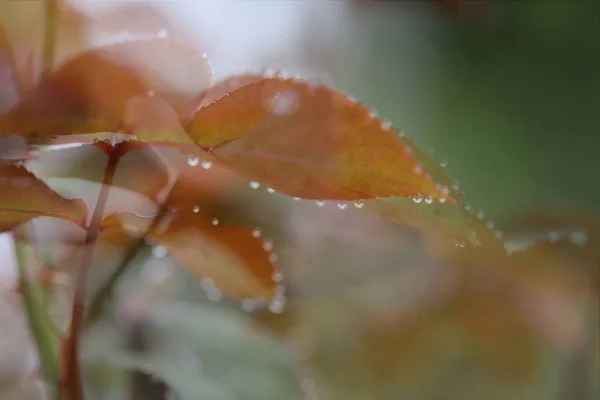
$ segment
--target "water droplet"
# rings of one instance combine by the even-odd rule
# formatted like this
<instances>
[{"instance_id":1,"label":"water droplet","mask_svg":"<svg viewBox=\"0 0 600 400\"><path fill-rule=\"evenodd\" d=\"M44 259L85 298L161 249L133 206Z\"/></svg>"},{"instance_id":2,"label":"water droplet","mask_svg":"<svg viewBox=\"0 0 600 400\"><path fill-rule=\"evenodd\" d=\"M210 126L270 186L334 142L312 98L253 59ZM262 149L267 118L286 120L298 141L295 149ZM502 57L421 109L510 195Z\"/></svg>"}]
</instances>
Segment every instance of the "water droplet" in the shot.
<instances>
[{"instance_id":1,"label":"water droplet","mask_svg":"<svg viewBox=\"0 0 600 400\"><path fill-rule=\"evenodd\" d=\"M486 227L489 229L494 229L495 227L495 223L493 221L489 220L486 223Z\"/></svg>"},{"instance_id":2,"label":"water droplet","mask_svg":"<svg viewBox=\"0 0 600 400\"><path fill-rule=\"evenodd\" d=\"M358 202L354 202L354 207L358 209L362 209L364 206L364 202L362 201L356 201Z\"/></svg>"},{"instance_id":3,"label":"water droplet","mask_svg":"<svg viewBox=\"0 0 600 400\"><path fill-rule=\"evenodd\" d=\"M325 205L325 201L321 200L317 200L316 203L317 206L319 207L323 207Z\"/></svg>"},{"instance_id":4,"label":"water droplet","mask_svg":"<svg viewBox=\"0 0 600 400\"><path fill-rule=\"evenodd\" d=\"M252 299L244 299L241 304L242 309L247 312L251 312L254 311L257 305L257 304L256 300Z\"/></svg>"},{"instance_id":5,"label":"water droplet","mask_svg":"<svg viewBox=\"0 0 600 400\"><path fill-rule=\"evenodd\" d=\"M423 170L421 166L417 165L413 167L413 173L417 175L419 175L423 173Z\"/></svg>"},{"instance_id":6,"label":"water droplet","mask_svg":"<svg viewBox=\"0 0 600 400\"><path fill-rule=\"evenodd\" d=\"M444 197L440 197L442 198L439 198L439 203L443 203L442 204L446 202L447 200L448 199Z\"/></svg>"},{"instance_id":7,"label":"water droplet","mask_svg":"<svg viewBox=\"0 0 600 400\"><path fill-rule=\"evenodd\" d=\"M255 228L252 232L252 236L255 238L259 238L261 235L261 230L259 228Z\"/></svg>"},{"instance_id":8,"label":"water droplet","mask_svg":"<svg viewBox=\"0 0 600 400\"><path fill-rule=\"evenodd\" d=\"M369 116L371 119L375 119L378 118L378 114L376 110L372 109L369 114Z\"/></svg>"},{"instance_id":9,"label":"water droplet","mask_svg":"<svg viewBox=\"0 0 600 400\"><path fill-rule=\"evenodd\" d=\"M498 239L502 239L503 237L503 233L500 231L498 229L495 233L495 235Z\"/></svg>"},{"instance_id":10,"label":"water droplet","mask_svg":"<svg viewBox=\"0 0 600 400\"><path fill-rule=\"evenodd\" d=\"M402 131L398 131L397 135L401 138L405 137L405 133ZM408 152L409 154L413 152L412 151L409 147L408 149Z\"/></svg>"},{"instance_id":11,"label":"water droplet","mask_svg":"<svg viewBox=\"0 0 600 400\"><path fill-rule=\"evenodd\" d=\"M422 202L423 201L423 197L421 195L417 195L412 197L413 202L414 202L418 204Z\"/></svg>"},{"instance_id":12,"label":"water droplet","mask_svg":"<svg viewBox=\"0 0 600 400\"><path fill-rule=\"evenodd\" d=\"M168 31L165 29L160 29L157 34L158 38L163 39L167 37L168 35Z\"/></svg>"},{"instance_id":13,"label":"water droplet","mask_svg":"<svg viewBox=\"0 0 600 400\"><path fill-rule=\"evenodd\" d=\"M167 255L168 251L168 250L166 247L158 245L152 247L151 251L154 258L163 258Z\"/></svg>"},{"instance_id":14,"label":"water droplet","mask_svg":"<svg viewBox=\"0 0 600 400\"><path fill-rule=\"evenodd\" d=\"M209 161L205 160L206 161L202 161L201 165L203 169L207 170L211 168L213 164L211 163L213 162Z\"/></svg>"},{"instance_id":15,"label":"water droplet","mask_svg":"<svg viewBox=\"0 0 600 400\"><path fill-rule=\"evenodd\" d=\"M285 298L275 297L269 304L268 309L273 313L282 313L285 307Z\"/></svg>"},{"instance_id":16,"label":"water droplet","mask_svg":"<svg viewBox=\"0 0 600 400\"><path fill-rule=\"evenodd\" d=\"M249 182L249 184L250 188L254 189L258 189L260 186L260 184L258 182L253 181Z\"/></svg>"},{"instance_id":17,"label":"water droplet","mask_svg":"<svg viewBox=\"0 0 600 400\"><path fill-rule=\"evenodd\" d=\"M165 282L172 274L171 266L161 262L155 262L144 265L141 272L142 278L147 284L152 285L159 285Z\"/></svg>"},{"instance_id":18,"label":"water droplet","mask_svg":"<svg viewBox=\"0 0 600 400\"><path fill-rule=\"evenodd\" d=\"M272 251L273 249L273 243L269 241L265 241L263 244L263 249L267 251Z\"/></svg>"},{"instance_id":19,"label":"water droplet","mask_svg":"<svg viewBox=\"0 0 600 400\"><path fill-rule=\"evenodd\" d=\"M272 106L271 111L274 115L283 116L288 116L292 115L296 112L298 108L299 102L298 96L294 93L290 91L285 91L277 94L273 102Z\"/></svg>"},{"instance_id":20,"label":"water droplet","mask_svg":"<svg viewBox=\"0 0 600 400\"><path fill-rule=\"evenodd\" d=\"M440 167L445 168L447 167L447 160L444 159L440 161Z\"/></svg>"},{"instance_id":21,"label":"water droplet","mask_svg":"<svg viewBox=\"0 0 600 400\"><path fill-rule=\"evenodd\" d=\"M293 200L298 201L302 200L301 199L300 197L293 197Z\"/></svg>"},{"instance_id":22,"label":"water droplet","mask_svg":"<svg viewBox=\"0 0 600 400\"><path fill-rule=\"evenodd\" d=\"M484 219L485 215L483 210L478 210L476 214L476 217L479 219Z\"/></svg>"},{"instance_id":23,"label":"water droplet","mask_svg":"<svg viewBox=\"0 0 600 400\"><path fill-rule=\"evenodd\" d=\"M381 122L381 129L385 131L389 131L392 127L392 123L389 121L385 121L385 120Z\"/></svg>"},{"instance_id":24,"label":"water droplet","mask_svg":"<svg viewBox=\"0 0 600 400\"><path fill-rule=\"evenodd\" d=\"M156 96L155 95L155 91L154 90L150 90L147 92L147 96L152 97Z\"/></svg>"},{"instance_id":25,"label":"water droplet","mask_svg":"<svg viewBox=\"0 0 600 400\"><path fill-rule=\"evenodd\" d=\"M556 243L560 238L560 233L555 231L551 231L548 236L551 243Z\"/></svg>"},{"instance_id":26,"label":"water droplet","mask_svg":"<svg viewBox=\"0 0 600 400\"><path fill-rule=\"evenodd\" d=\"M588 240L588 236L586 232L582 231L575 231L569 234L569 238L572 243L581 247L585 246L586 245Z\"/></svg>"},{"instance_id":27,"label":"water droplet","mask_svg":"<svg viewBox=\"0 0 600 400\"><path fill-rule=\"evenodd\" d=\"M215 226L219 224L219 220L217 218L213 218L212 222L213 223L211 224Z\"/></svg>"},{"instance_id":28,"label":"water droplet","mask_svg":"<svg viewBox=\"0 0 600 400\"><path fill-rule=\"evenodd\" d=\"M342 210L346 209L348 205L346 204L348 203L345 203L341 202L337 204L337 207Z\"/></svg>"},{"instance_id":29,"label":"water droplet","mask_svg":"<svg viewBox=\"0 0 600 400\"><path fill-rule=\"evenodd\" d=\"M433 202L433 198L431 197L428 197L424 198L425 203L428 204L432 204Z\"/></svg>"},{"instance_id":30,"label":"water droplet","mask_svg":"<svg viewBox=\"0 0 600 400\"><path fill-rule=\"evenodd\" d=\"M452 184L452 189L457 190L459 189L459 183L456 181L455 180Z\"/></svg>"},{"instance_id":31,"label":"water droplet","mask_svg":"<svg viewBox=\"0 0 600 400\"><path fill-rule=\"evenodd\" d=\"M283 279L283 273L279 271L277 271L272 274L272 279L276 282L281 282Z\"/></svg>"},{"instance_id":32,"label":"water droplet","mask_svg":"<svg viewBox=\"0 0 600 400\"><path fill-rule=\"evenodd\" d=\"M456 243L456 246L459 247L464 248L466 245L467 244L463 241Z\"/></svg>"},{"instance_id":33,"label":"water droplet","mask_svg":"<svg viewBox=\"0 0 600 400\"><path fill-rule=\"evenodd\" d=\"M214 289L215 289L213 280L209 278L203 278L200 283L200 286L206 291L210 291Z\"/></svg>"},{"instance_id":34,"label":"water droplet","mask_svg":"<svg viewBox=\"0 0 600 400\"><path fill-rule=\"evenodd\" d=\"M272 188L269 187L267 188L266 189L267 192L273 194L271 193L275 193L275 190Z\"/></svg>"},{"instance_id":35,"label":"water droplet","mask_svg":"<svg viewBox=\"0 0 600 400\"><path fill-rule=\"evenodd\" d=\"M219 289L215 288L214 289L207 292L206 294L208 299L212 301L218 301L221 299L222 295L221 291Z\"/></svg>"},{"instance_id":36,"label":"water droplet","mask_svg":"<svg viewBox=\"0 0 600 400\"><path fill-rule=\"evenodd\" d=\"M464 211L470 212L472 211L472 207L470 205L466 204L464 208L466 210Z\"/></svg>"},{"instance_id":37,"label":"water droplet","mask_svg":"<svg viewBox=\"0 0 600 400\"><path fill-rule=\"evenodd\" d=\"M192 210L194 213L198 213L200 211L200 207L196 205L196 206L193 207Z\"/></svg>"},{"instance_id":38,"label":"water droplet","mask_svg":"<svg viewBox=\"0 0 600 400\"><path fill-rule=\"evenodd\" d=\"M274 263L278 261L279 257L278 258L277 254L271 253L273 254L270 254L268 258L271 263Z\"/></svg>"},{"instance_id":39,"label":"water droplet","mask_svg":"<svg viewBox=\"0 0 600 400\"><path fill-rule=\"evenodd\" d=\"M200 160L198 157L194 156L190 156L187 161L187 164L191 167L195 167L199 164Z\"/></svg>"}]
</instances>

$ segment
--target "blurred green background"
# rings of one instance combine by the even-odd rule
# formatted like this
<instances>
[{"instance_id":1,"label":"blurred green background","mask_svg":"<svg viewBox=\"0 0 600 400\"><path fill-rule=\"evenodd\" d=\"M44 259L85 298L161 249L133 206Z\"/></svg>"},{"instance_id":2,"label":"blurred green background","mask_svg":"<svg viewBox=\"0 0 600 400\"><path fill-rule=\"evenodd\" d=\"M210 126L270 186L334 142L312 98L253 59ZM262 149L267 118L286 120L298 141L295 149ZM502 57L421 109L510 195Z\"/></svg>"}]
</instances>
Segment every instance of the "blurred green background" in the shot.
<instances>
[{"instance_id":1,"label":"blurred green background","mask_svg":"<svg viewBox=\"0 0 600 400\"><path fill-rule=\"evenodd\" d=\"M495 2L444 2L457 4L446 5L404 2L367 2L362 7L350 42L343 51L350 53L356 68L339 82L342 87L416 138L425 149L435 149L434 157L448 160L448 173L459 182L469 202L482 209L493 219L502 219L508 216L540 209L597 209L600 205L600 188L598 176L600 166L600 3L593 1L499 1Z\"/></svg>"}]
</instances>

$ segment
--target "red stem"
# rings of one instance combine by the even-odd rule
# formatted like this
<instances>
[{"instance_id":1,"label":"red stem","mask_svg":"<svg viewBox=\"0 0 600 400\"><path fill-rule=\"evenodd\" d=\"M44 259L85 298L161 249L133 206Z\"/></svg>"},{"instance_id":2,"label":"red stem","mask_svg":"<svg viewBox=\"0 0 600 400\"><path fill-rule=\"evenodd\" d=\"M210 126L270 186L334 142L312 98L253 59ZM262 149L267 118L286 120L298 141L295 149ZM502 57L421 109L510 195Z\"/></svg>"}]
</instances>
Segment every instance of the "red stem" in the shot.
<instances>
[{"instance_id":1,"label":"red stem","mask_svg":"<svg viewBox=\"0 0 600 400\"><path fill-rule=\"evenodd\" d=\"M79 363L79 355L78 348L81 329L83 324L85 308L85 300L87 289L87 282L90 269L93 259L94 251L99 234L99 229L112 182L121 153L119 143L107 149L108 161L105 171L96 206L86 233L86 239L81 262L75 286L70 329L69 335L63 347L62 360L63 367L61 381L61 391L67 400L84 400L84 394Z\"/></svg>"}]
</instances>

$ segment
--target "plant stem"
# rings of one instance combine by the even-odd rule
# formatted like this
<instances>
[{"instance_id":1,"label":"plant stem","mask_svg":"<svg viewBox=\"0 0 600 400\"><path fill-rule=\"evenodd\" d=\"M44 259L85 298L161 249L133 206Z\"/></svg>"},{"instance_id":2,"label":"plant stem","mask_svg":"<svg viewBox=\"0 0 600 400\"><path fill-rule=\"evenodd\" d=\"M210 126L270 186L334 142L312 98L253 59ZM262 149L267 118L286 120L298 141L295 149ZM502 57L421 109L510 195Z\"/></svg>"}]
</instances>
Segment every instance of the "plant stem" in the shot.
<instances>
[{"instance_id":1,"label":"plant stem","mask_svg":"<svg viewBox=\"0 0 600 400\"><path fill-rule=\"evenodd\" d=\"M127 269L130 263L140 250L146 244L145 240L149 233L155 230L162 220L162 216L169 214L169 207L173 188L179 183L178 177L172 185L166 199L160 205L156 216L150 225L143 234L133 244L119 265L110 277L98 291L96 295L91 301L88 314L84 322L86 326L98 318L102 312L105 302L110 298L114 286Z\"/></svg>"},{"instance_id":2,"label":"plant stem","mask_svg":"<svg viewBox=\"0 0 600 400\"><path fill-rule=\"evenodd\" d=\"M14 235L14 240L15 252L17 260L19 286L21 295L24 301L29 327L37 347L41 366L44 377L47 383L55 390L54 398L59 399L58 381L59 377L59 357L58 342L55 330L51 319L47 312L47 302L41 285L35 280L29 280L31 266L38 263L39 260L35 257L35 253L30 253L23 243L16 238L22 235ZM17 232L21 231L25 238L28 232L26 227L21 227Z\"/></svg>"},{"instance_id":3,"label":"plant stem","mask_svg":"<svg viewBox=\"0 0 600 400\"><path fill-rule=\"evenodd\" d=\"M95 297L92 299L87 316L85 325L87 325L99 317L101 313L105 303L111 295L114 286L119 279L126 270L130 263L140 250L145 244L145 238L149 232L153 231L160 222L161 220L161 216L167 212L166 207L169 201L165 201L161 206L158 212L158 215L146 230L144 234L134 242L121 262L110 277L98 291Z\"/></svg>"},{"instance_id":4,"label":"plant stem","mask_svg":"<svg viewBox=\"0 0 600 400\"><path fill-rule=\"evenodd\" d=\"M78 346L85 308L85 299L87 291L87 283L89 272L93 259L94 251L99 234L99 229L102 219L110 188L121 153L119 144L110 147L108 163L106 167L104 177L92 218L87 230L84 250L75 285L69 336L63 348L63 365L62 386L63 392L68 400L84 400L84 395L78 356Z\"/></svg>"},{"instance_id":5,"label":"plant stem","mask_svg":"<svg viewBox=\"0 0 600 400\"><path fill-rule=\"evenodd\" d=\"M57 28L58 13L59 13L57 0L45 0L45 29L44 36L43 59L43 74L44 74L52 70L54 61L56 43L57 33Z\"/></svg>"}]
</instances>

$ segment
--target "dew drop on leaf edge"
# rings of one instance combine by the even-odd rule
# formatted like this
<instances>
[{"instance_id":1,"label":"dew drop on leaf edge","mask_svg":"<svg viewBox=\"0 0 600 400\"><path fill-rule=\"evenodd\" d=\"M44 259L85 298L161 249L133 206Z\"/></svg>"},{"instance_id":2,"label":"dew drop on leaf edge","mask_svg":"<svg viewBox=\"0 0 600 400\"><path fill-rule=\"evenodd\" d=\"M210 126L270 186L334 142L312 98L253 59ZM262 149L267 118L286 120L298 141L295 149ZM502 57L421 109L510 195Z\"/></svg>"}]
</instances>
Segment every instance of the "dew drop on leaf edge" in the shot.
<instances>
[{"instance_id":1,"label":"dew drop on leaf edge","mask_svg":"<svg viewBox=\"0 0 600 400\"><path fill-rule=\"evenodd\" d=\"M191 167L196 167L199 163L200 161L198 157L194 156L190 156L187 161L187 164Z\"/></svg>"},{"instance_id":2,"label":"dew drop on leaf edge","mask_svg":"<svg viewBox=\"0 0 600 400\"><path fill-rule=\"evenodd\" d=\"M206 170L207 170L211 168L213 164L212 163L211 161L205 161L207 160L203 161L202 160L201 167Z\"/></svg>"}]
</instances>

